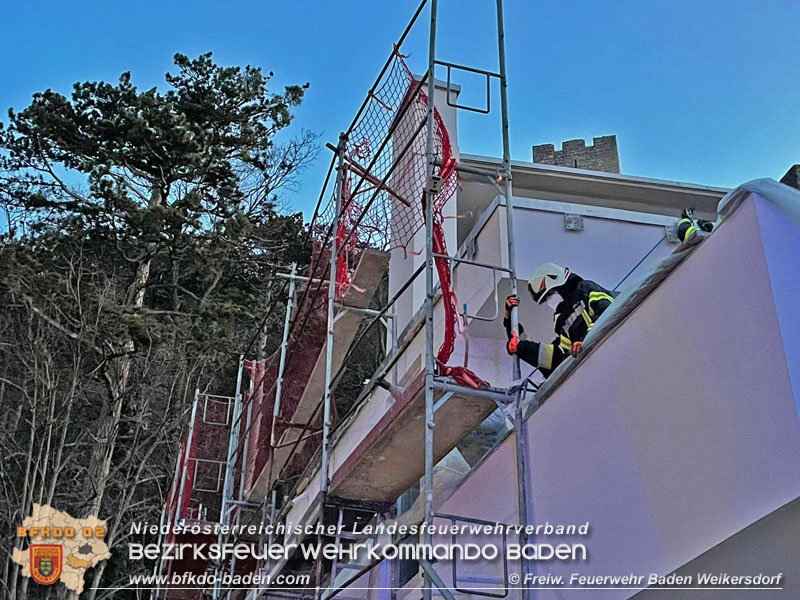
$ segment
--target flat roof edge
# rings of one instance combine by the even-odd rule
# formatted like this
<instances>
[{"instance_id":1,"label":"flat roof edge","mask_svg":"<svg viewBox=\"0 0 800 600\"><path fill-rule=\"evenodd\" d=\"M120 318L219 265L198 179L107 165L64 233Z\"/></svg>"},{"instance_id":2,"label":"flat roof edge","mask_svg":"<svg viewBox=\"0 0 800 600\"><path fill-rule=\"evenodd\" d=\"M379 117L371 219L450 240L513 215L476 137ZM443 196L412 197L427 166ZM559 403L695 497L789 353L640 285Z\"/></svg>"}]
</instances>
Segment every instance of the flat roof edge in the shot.
<instances>
[{"instance_id":1,"label":"flat roof edge","mask_svg":"<svg viewBox=\"0 0 800 600\"><path fill-rule=\"evenodd\" d=\"M511 160L512 169L520 169L544 175L570 177L574 178L602 180L615 183L645 185L663 188L676 188L684 191L707 192L713 195L724 195L732 189L692 183L652 178L566 167L516 160ZM501 164L501 158L461 153L461 161L464 162L495 165Z\"/></svg>"}]
</instances>

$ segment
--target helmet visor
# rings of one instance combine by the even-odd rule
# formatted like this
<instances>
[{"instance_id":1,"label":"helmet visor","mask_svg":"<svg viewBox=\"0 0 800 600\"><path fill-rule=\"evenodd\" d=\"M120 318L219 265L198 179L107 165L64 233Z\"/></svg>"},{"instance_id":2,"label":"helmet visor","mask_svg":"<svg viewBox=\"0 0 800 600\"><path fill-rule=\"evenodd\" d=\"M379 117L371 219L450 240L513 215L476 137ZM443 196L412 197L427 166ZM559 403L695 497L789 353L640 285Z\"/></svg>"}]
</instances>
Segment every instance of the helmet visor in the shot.
<instances>
[{"instance_id":1,"label":"helmet visor","mask_svg":"<svg viewBox=\"0 0 800 600\"><path fill-rule=\"evenodd\" d=\"M534 289L534 286L529 283L528 288L533 298L536 303L541 304L544 300L544 298L548 291L546 288L545 279L543 278L538 282L534 282L535 284L538 283L537 289Z\"/></svg>"}]
</instances>

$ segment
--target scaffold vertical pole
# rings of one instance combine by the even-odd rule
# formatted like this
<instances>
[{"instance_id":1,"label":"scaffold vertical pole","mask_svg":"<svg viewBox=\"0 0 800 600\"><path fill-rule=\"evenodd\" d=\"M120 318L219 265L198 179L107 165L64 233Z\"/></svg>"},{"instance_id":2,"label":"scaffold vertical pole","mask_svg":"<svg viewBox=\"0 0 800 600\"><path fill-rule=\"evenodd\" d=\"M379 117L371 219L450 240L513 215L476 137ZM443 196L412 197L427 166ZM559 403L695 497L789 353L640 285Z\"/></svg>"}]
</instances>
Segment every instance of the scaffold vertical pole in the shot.
<instances>
[{"instance_id":1,"label":"scaffold vertical pole","mask_svg":"<svg viewBox=\"0 0 800 600\"><path fill-rule=\"evenodd\" d=\"M268 547L271 548L275 542L275 529L276 523L275 523L277 507L276 508L277 500L277 490L273 487L271 494L269 509L270 511L269 522L270 526L268 541ZM266 563L266 572L268 573L271 571L273 560L272 556L269 556Z\"/></svg>"},{"instance_id":2,"label":"scaffold vertical pole","mask_svg":"<svg viewBox=\"0 0 800 600\"><path fill-rule=\"evenodd\" d=\"M244 501L245 497L246 480L249 451L249 443L252 420L252 393L248 393L248 397L247 410L244 430L245 434L241 439L242 456L241 461L240 479L238 498L240 502Z\"/></svg>"},{"instance_id":3,"label":"scaffold vertical pole","mask_svg":"<svg viewBox=\"0 0 800 600\"><path fill-rule=\"evenodd\" d=\"M347 139L347 133L341 132L337 148L337 175L334 192L334 202L335 206L334 223L331 242L330 267L327 312L326 361L322 440L321 445L320 522L325 526L325 509L330 480L329 451L331 420L331 410L332 394L334 327L335 322L334 313L336 297L338 262L338 239L339 229L342 225L341 216L343 201L343 196L346 174L345 155ZM315 566L316 576L315 598L320 599L322 592L322 561L318 559ZM318 543L322 545L322 538L321 533L318 537Z\"/></svg>"},{"instance_id":4,"label":"scaffold vertical pole","mask_svg":"<svg viewBox=\"0 0 800 600\"><path fill-rule=\"evenodd\" d=\"M508 267L510 271L510 294L518 295L513 222L514 206L510 151L510 140L508 110L508 87L505 54L505 41L503 7L503 0L497 0L497 25L503 149L502 168L506 206L506 216ZM520 546L527 543L525 528L528 524L528 500L527 496L528 482L527 429L522 413L520 392L517 392L514 419L516 450L517 489L519 522L522 527L520 535ZM520 360L515 356L513 362L513 380L518 383L521 379ZM517 308L510 310L511 329L515 332L519 331ZM525 559L520 560L521 581L526 581L529 565ZM522 600L530 600L530 589L524 586L521 590Z\"/></svg>"},{"instance_id":5,"label":"scaffold vertical pole","mask_svg":"<svg viewBox=\"0 0 800 600\"><path fill-rule=\"evenodd\" d=\"M180 452L178 452L173 479L173 484L166 499L169 503L165 505L162 513L157 544L160 548L164 535L162 531L162 526L166 523L171 529L173 522L173 514L171 509L173 497L171 497L173 493L175 494L179 493L180 480L182 466ZM164 560L159 558L154 566L155 587L151 592L151 600L156 600L160 595L160 584L156 576L161 575L163 568ZM184 461L188 458L185 454Z\"/></svg>"},{"instance_id":6,"label":"scaffold vertical pole","mask_svg":"<svg viewBox=\"0 0 800 600\"><path fill-rule=\"evenodd\" d=\"M503 0L497 0L497 17L501 112L503 153L501 174L503 179L506 204L506 215L508 262L508 267L510 271L510 293L516 295L518 291L516 277L516 263L513 224L513 191L510 152L510 142L507 91L507 82L505 52L503 7ZM517 383L521 378L520 362L519 358L515 356L513 362L513 380ZM511 329L516 332L519 330L517 308L510 310Z\"/></svg>"},{"instance_id":7,"label":"scaffold vertical pole","mask_svg":"<svg viewBox=\"0 0 800 600\"><path fill-rule=\"evenodd\" d=\"M430 29L427 80L428 94L426 154L427 164L426 169L425 210L425 244L426 280L425 315L426 337L425 366L426 370L425 381L425 474L424 478L425 492L425 522L430 524L433 514L434 426L434 337L433 322L434 288L433 225L435 195L432 190L432 181L435 165L434 145L435 111L434 97L435 93L435 60L438 0L430 0ZM425 574L423 588L423 600L432 600L432 583L430 575ZM430 530L425 530L424 543L430 547L433 541Z\"/></svg>"},{"instance_id":8,"label":"scaffold vertical pole","mask_svg":"<svg viewBox=\"0 0 800 600\"><path fill-rule=\"evenodd\" d=\"M220 516L220 523L223 527L231 524L230 513L233 506L233 492L235 484L235 465L238 458L238 451L242 412L242 386L244 363L244 355L239 356L235 395L233 399L234 404L230 420L229 443L226 460ZM221 588L219 582L222 577L217 577L211 597L215 600L221 597ZM220 561L215 571L218 576L224 572L224 561ZM222 545L224 537L221 527L218 536L218 543ZM232 571L235 564L235 557L231 557L230 562Z\"/></svg>"},{"instance_id":9,"label":"scaffold vertical pole","mask_svg":"<svg viewBox=\"0 0 800 600\"><path fill-rule=\"evenodd\" d=\"M188 432L183 466L179 486L178 503L176 508L174 525L178 525L180 518L181 509L184 495L183 485L186 480L187 476L191 450L193 439L197 408L199 400L199 389L196 389L191 414L189 428Z\"/></svg>"},{"instance_id":10,"label":"scaffold vertical pole","mask_svg":"<svg viewBox=\"0 0 800 600\"><path fill-rule=\"evenodd\" d=\"M516 400L513 423L515 432L516 452L517 484L519 523L522 527L519 536L520 547L524 547L528 542L528 537L525 529L529 523L528 514L528 484L529 480L528 471L527 430L527 423L523 417L521 397L518 393ZM529 581L526 577L530 570L529 562L524 558L520 558L520 571L521 581ZM531 600L531 589L523 586L521 592L522 600Z\"/></svg>"},{"instance_id":11,"label":"scaffold vertical pole","mask_svg":"<svg viewBox=\"0 0 800 600\"><path fill-rule=\"evenodd\" d=\"M276 445L275 432L275 425L279 417L281 406L283 378L285 370L290 325L296 282L297 262L292 264L291 275L289 281L288 295L281 347L278 373L276 385L276 391L270 437L270 445L274 447Z\"/></svg>"},{"instance_id":12,"label":"scaffold vertical pole","mask_svg":"<svg viewBox=\"0 0 800 600\"><path fill-rule=\"evenodd\" d=\"M330 273L328 295L327 319L326 359L324 404L321 469L322 476L321 485L321 492L323 496L327 493L329 485L329 442L331 422L331 384L333 373L334 312L336 296L338 261L338 229L341 225L340 221L346 166L344 161L347 138L345 133L341 133L337 149L337 177L335 185L335 203L334 228L331 242Z\"/></svg>"}]
</instances>

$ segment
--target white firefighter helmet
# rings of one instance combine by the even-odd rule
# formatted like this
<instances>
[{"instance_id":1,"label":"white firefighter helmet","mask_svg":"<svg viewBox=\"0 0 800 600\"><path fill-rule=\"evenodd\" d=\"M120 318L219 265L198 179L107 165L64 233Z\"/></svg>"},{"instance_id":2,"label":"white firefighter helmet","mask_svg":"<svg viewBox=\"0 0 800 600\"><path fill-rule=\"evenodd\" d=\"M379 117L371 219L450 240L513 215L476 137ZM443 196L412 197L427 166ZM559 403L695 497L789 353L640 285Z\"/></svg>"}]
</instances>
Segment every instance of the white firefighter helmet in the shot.
<instances>
[{"instance_id":1,"label":"white firefighter helmet","mask_svg":"<svg viewBox=\"0 0 800 600\"><path fill-rule=\"evenodd\" d=\"M536 269L528 281L528 288L533 298L538 304L542 304L549 292L562 286L566 283L570 272L568 268L562 267L553 263L545 263Z\"/></svg>"}]
</instances>

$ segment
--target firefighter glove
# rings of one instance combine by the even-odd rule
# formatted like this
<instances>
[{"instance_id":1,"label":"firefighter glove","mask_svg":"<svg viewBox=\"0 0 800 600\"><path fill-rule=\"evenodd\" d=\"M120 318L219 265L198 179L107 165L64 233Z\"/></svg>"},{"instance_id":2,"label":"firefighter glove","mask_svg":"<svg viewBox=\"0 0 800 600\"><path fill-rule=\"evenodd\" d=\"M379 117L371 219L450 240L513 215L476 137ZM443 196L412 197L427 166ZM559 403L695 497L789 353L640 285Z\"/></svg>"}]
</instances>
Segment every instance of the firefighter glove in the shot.
<instances>
[{"instance_id":1,"label":"firefighter glove","mask_svg":"<svg viewBox=\"0 0 800 600\"><path fill-rule=\"evenodd\" d=\"M516 332L512 332L511 336L507 344L507 350L508 354L512 355L516 354L517 350L520 340Z\"/></svg>"},{"instance_id":2,"label":"firefighter glove","mask_svg":"<svg viewBox=\"0 0 800 600\"><path fill-rule=\"evenodd\" d=\"M518 296L514 295L509 295L506 300L505 307L505 317L509 319L510 311L514 308L518 307L520 303Z\"/></svg>"}]
</instances>

